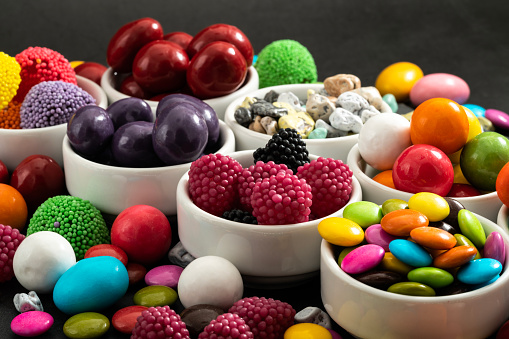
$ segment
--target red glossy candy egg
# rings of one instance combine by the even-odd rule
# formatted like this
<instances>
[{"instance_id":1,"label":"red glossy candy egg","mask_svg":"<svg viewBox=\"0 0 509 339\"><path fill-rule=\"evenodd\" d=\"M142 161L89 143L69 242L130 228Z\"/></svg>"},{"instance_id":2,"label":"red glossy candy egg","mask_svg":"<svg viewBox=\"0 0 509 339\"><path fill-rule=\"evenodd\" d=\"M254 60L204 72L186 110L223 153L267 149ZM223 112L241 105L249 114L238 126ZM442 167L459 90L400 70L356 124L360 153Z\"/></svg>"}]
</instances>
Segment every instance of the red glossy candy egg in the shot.
<instances>
[{"instance_id":1,"label":"red glossy candy egg","mask_svg":"<svg viewBox=\"0 0 509 339\"><path fill-rule=\"evenodd\" d=\"M152 96L152 94L142 89L138 83L134 79L133 75L128 75L122 82L119 89L120 92L126 95L143 99L147 100L148 99Z\"/></svg>"},{"instance_id":2,"label":"red glossy candy egg","mask_svg":"<svg viewBox=\"0 0 509 339\"><path fill-rule=\"evenodd\" d=\"M134 305L132 306L128 306L119 310L115 312L112 318L112 324L115 329L123 333L131 334L136 324L138 318L144 310L148 309L148 307L140 305Z\"/></svg>"},{"instance_id":3,"label":"red glossy candy egg","mask_svg":"<svg viewBox=\"0 0 509 339\"><path fill-rule=\"evenodd\" d=\"M101 80L103 73L108 69L104 65L94 62L84 62L74 68L76 75L82 76L88 79L93 81L99 85L101 85Z\"/></svg>"},{"instance_id":4,"label":"red glossy candy egg","mask_svg":"<svg viewBox=\"0 0 509 339\"><path fill-rule=\"evenodd\" d=\"M126 267L128 273L129 283L130 285L135 284L144 279L145 276L147 272L147 269L142 265L137 263L129 262Z\"/></svg>"},{"instance_id":5,"label":"red glossy candy egg","mask_svg":"<svg viewBox=\"0 0 509 339\"><path fill-rule=\"evenodd\" d=\"M164 35L162 40L164 40L176 43L181 46L185 51L193 38L194 37L189 34L185 32L177 31L176 32L172 32Z\"/></svg>"},{"instance_id":6,"label":"red glossy candy egg","mask_svg":"<svg viewBox=\"0 0 509 339\"><path fill-rule=\"evenodd\" d=\"M1 160L0 162L0 183L9 184L10 179L9 174L9 172L7 167Z\"/></svg>"},{"instance_id":7,"label":"red glossy candy egg","mask_svg":"<svg viewBox=\"0 0 509 339\"><path fill-rule=\"evenodd\" d=\"M84 258L94 257L99 256L110 256L116 258L121 261L126 266L128 262L128 257L126 253L119 247L114 245L108 244L99 244L91 247L85 252Z\"/></svg>"}]
</instances>

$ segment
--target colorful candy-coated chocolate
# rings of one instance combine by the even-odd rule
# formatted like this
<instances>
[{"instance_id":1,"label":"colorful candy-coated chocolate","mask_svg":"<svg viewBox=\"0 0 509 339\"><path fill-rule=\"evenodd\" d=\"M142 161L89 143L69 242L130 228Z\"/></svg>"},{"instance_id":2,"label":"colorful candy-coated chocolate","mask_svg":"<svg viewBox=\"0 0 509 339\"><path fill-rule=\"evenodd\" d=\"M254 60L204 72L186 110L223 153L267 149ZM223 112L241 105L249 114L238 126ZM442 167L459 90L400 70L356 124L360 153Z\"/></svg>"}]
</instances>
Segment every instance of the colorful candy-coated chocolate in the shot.
<instances>
[{"instance_id":1,"label":"colorful candy-coated chocolate","mask_svg":"<svg viewBox=\"0 0 509 339\"><path fill-rule=\"evenodd\" d=\"M389 252L386 252L382 261L380 265L380 268L385 270L394 272L398 273L403 276L406 276L410 271L414 269L414 267L407 264L403 262L394 256L395 255Z\"/></svg>"},{"instance_id":2,"label":"colorful candy-coated chocolate","mask_svg":"<svg viewBox=\"0 0 509 339\"><path fill-rule=\"evenodd\" d=\"M479 284L471 285L472 290L481 288L489 285L493 283L500 278L500 275L496 275L495 277L486 282Z\"/></svg>"},{"instance_id":3,"label":"colorful candy-coated chocolate","mask_svg":"<svg viewBox=\"0 0 509 339\"><path fill-rule=\"evenodd\" d=\"M148 307L159 306L171 305L177 300L178 296L176 291L170 287L157 285L145 287L139 290L134 294L133 301L135 305L139 305Z\"/></svg>"},{"instance_id":4,"label":"colorful candy-coated chocolate","mask_svg":"<svg viewBox=\"0 0 509 339\"><path fill-rule=\"evenodd\" d=\"M448 202L450 210L449 214L445 219L444 217L443 221L454 227L458 232L460 231L457 219L459 211L465 208L459 201L453 198L448 197L444 197L444 199Z\"/></svg>"},{"instance_id":5,"label":"colorful candy-coated chocolate","mask_svg":"<svg viewBox=\"0 0 509 339\"><path fill-rule=\"evenodd\" d=\"M411 90L415 83L424 76L422 69L418 66L409 62L397 62L388 66L378 75L374 86L379 90L382 96L389 93L393 94L398 102L403 102L408 100Z\"/></svg>"},{"instance_id":6,"label":"colorful candy-coated chocolate","mask_svg":"<svg viewBox=\"0 0 509 339\"><path fill-rule=\"evenodd\" d=\"M418 244L408 240L402 239L396 239L389 244L389 248L391 253L397 258L401 261L405 263L414 267L421 267L430 266L433 261L432 257L423 247Z\"/></svg>"},{"instance_id":7,"label":"colorful candy-coated chocolate","mask_svg":"<svg viewBox=\"0 0 509 339\"><path fill-rule=\"evenodd\" d=\"M346 273L351 274L357 274L365 272L377 266L382 260L385 252L381 246L370 244L360 246L352 251L346 255L341 263L341 267Z\"/></svg>"},{"instance_id":8,"label":"colorful candy-coated chocolate","mask_svg":"<svg viewBox=\"0 0 509 339\"><path fill-rule=\"evenodd\" d=\"M447 202L444 198L439 195L433 193L427 192L421 192L415 194L411 196L408 202L408 208L419 211L424 214L428 218L430 222L438 221L442 220L449 215L450 210L449 206Z\"/></svg>"},{"instance_id":9,"label":"colorful candy-coated chocolate","mask_svg":"<svg viewBox=\"0 0 509 339\"><path fill-rule=\"evenodd\" d=\"M412 229L419 227L423 227L428 225L429 221L427 217L419 211L408 209L403 209L390 212L383 217L380 224L383 230L392 235L397 236L409 236Z\"/></svg>"},{"instance_id":10,"label":"colorful candy-coated chocolate","mask_svg":"<svg viewBox=\"0 0 509 339\"><path fill-rule=\"evenodd\" d=\"M429 227L432 227L440 229L450 233L453 235L459 232L454 228L454 227L443 221L438 221L436 222L431 222L429 223Z\"/></svg>"},{"instance_id":11,"label":"colorful candy-coated chocolate","mask_svg":"<svg viewBox=\"0 0 509 339\"><path fill-rule=\"evenodd\" d=\"M455 280L452 274L442 269L434 267L421 267L413 270L409 272L407 276L408 280L421 283L429 286L435 289L444 287L449 285Z\"/></svg>"},{"instance_id":12,"label":"colorful candy-coated chocolate","mask_svg":"<svg viewBox=\"0 0 509 339\"><path fill-rule=\"evenodd\" d=\"M85 254L84 257L85 258L100 256L110 256L114 257L118 259L126 266L128 262L128 258L126 253L119 247L114 245L108 244L101 244L90 247Z\"/></svg>"},{"instance_id":13,"label":"colorful candy-coated chocolate","mask_svg":"<svg viewBox=\"0 0 509 339\"><path fill-rule=\"evenodd\" d=\"M389 287L387 291L393 293L408 295L413 296L435 296L436 294L435 290L429 286L421 283L415 282L401 282L393 285Z\"/></svg>"},{"instance_id":14,"label":"colorful candy-coated chocolate","mask_svg":"<svg viewBox=\"0 0 509 339\"><path fill-rule=\"evenodd\" d=\"M346 218L334 217L330 217L321 221L318 225L318 231L324 240L336 245L347 247L358 245L364 240L364 230L355 222Z\"/></svg>"},{"instance_id":15,"label":"colorful candy-coated chocolate","mask_svg":"<svg viewBox=\"0 0 509 339\"><path fill-rule=\"evenodd\" d=\"M472 104L464 104L463 106L466 108L470 109L475 116L478 117L484 117L486 109L478 105Z\"/></svg>"},{"instance_id":16,"label":"colorful candy-coated chocolate","mask_svg":"<svg viewBox=\"0 0 509 339\"><path fill-rule=\"evenodd\" d=\"M110 326L110 322L108 318L100 313L92 312L83 312L75 315L71 317L64 323L63 327L63 331L66 336L70 338L94 338L99 337L105 334L108 330Z\"/></svg>"},{"instance_id":17,"label":"colorful candy-coated chocolate","mask_svg":"<svg viewBox=\"0 0 509 339\"><path fill-rule=\"evenodd\" d=\"M115 312L112 318L111 322L114 328L122 333L131 334L133 329L135 326L138 318L144 310L146 310L148 307L140 305L136 305L132 306L128 306L121 309Z\"/></svg>"},{"instance_id":18,"label":"colorful candy-coated chocolate","mask_svg":"<svg viewBox=\"0 0 509 339\"><path fill-rule=\"evenodd\" d=\"M410 99L413 105L417 106L429 99L434 98L447 98L455 101L460 104L464 104L468 99L470 95L470 89L467 83L461 78L455 75L446 73L432 73L424 76L415 83L410 92Z\"/></svg>"},{"instance_id":19,"label":"colorful candy-coated chocolate","mask_svg":"<svg viewBox=\"0 0 509 339\"><path fill-rule=\"evenodd\" d=\"M346 247L342 249L338 256L338 265L341 266L341 262L342 262L345 256L355 249L361 245L357 245L359 246Z\"/></svg>"},{"instance_id":20,"label":"colorful candy-coated chocolate","mask_svg":"<svg viewBox=\"0 0 509 339\"><path fill-rule=\"evenodd\" d=\"M147 271L145 267L143 265L136 263L128 263L126 267L127 269L129 280L129 284L131 285L143 280Z\"/></svg>"},{"instance_id":21,"label":"colorful candy-coated chocolate","mask_svg":"<svg viewBox=\"0 0 509 339\"><path fill-rule=\"evenodd\" d=\"M284 339L333 339L332 335L329 330L319 325L311 323L300 323L291 326L285 331L284 335Z\"/></svg>"},{"instance_id":22,"label":"colorful candy-coated chocolate","mask_svg":"<svg viewBox=\"0 0 509 339\"><path fill-rule=\"evenodd\" d=\"M382 211L384 215L396 210L400 210L407 209L408 207L408 202L404 200L400 199L387 199L382 205Z\"/></svg>"},{"instance_id":23,"label":"colorful candy-coated chocolate","mask_svg":"<svg viewBox=\"0 0 509 339\"><path fill-rule=\"evenodd\" d=\"M178 285L178 280L184 268L176 265L163 265L155 267L146 273L145 278L145 283L148 285L161 285L166 286L172 288L176 288Z\"/></svg>"},{"instance_id":24,"label":"colorful candy-coated chocolate","mask_svg":"<svg viewBox=\"0 0 509 339\"><path fill-rule=\"evenodd\" d=\"M467 142L474 138L477 135L483 132L483 130L481 124L479 120L474 114L471 110L463 106L467 115L469 125L468 130ZM460 157L462 149L460 149L460 150L452 154L448 155L450 159L453 164L458 164L460 161Z\"/></svg>"},{"instance_id":25,"label":"colorful candy-coated chocolate","mask_svg":"<svg viewBox=\"0 0 509 339\"><path fill-rule=\"evenodd\" d=\"M393 240L397 239L398 237L392 235L383 230L380 224L375 224L368 227L365 231L365 238L367 242L371 244L375 244L381 246L387 253L389 250L389 243Z\"/></svg>"},{"instance_id":26,"label":"colorful candy-coated chocolate","mask_svg":"<svg viewBox=\"0 0 509 339\"><path fill-rule=\"evenodd\" d=\"M481 258L480 252L479 251L472 241L462 234L461 233L457 233L453 235L455 236L457 243L456 247L461 246L467 246L474 247L476 250L477 251L475 256L474 259L478 259Z\"/></svg>"},{"instance_id":27,"label":"colorful candy-coated chocolate","mask_svg":"<svg viewBox=\"0 0 509 339\"><path fill-rule=\"evenodd\" d=\"M471 212L465 209L459 211L458 216L458 220L459 226L463 235L467 237L477 248L481 248L485 245L486 239L486 235L484 229L482 225L476 216Z\"/></svg>"},{"instance_id":28,"label":"colorful candy-coated chocolate","mask_svg":"<svg viewBox=\"0 0 509 339\"><path fill-rule=\"evenodd\" d=\"M54 320L52 316L48 313L41 311L31 311L27 312L23 312L12 319L11 323L11 330L17 335L25 337L34 337L42 334L49 330L53 324Z\"/></svg>"},{"instance_id":29,"label":"colorful candy-coated chocolate","mask_svg":"<svg viewBox=\"0 0 509 339\"><path fill-rule=\"evenodd\" d=\"M413 229L410 233L411 238L417 243L422 246L427 248L441 250L446 250L452 248L456 245L456 239L453 234L435 227L420 227Z\"/></svg>"},{"instance_id":30,"label":"colorful candy-coated chocolate","mask_svg":"<svg viewBox=\"0 0 509 339\"><path fill-rule=\"evenodd\" d=\"M506 248L502 236L499 232L492 232L487 236L483 251L483 257L488 258L497 259L503 266L505 262Z\"/></svg>"},{"instance_id":31,"label":"colorful candy-coated chocolate","mask_svg":"<svg viewBox=\"0 0 509 339\"><path fill-rule=\"evenodd\" d=\"M486 282L494 278L501 273L503 268L502 264L498 261L494 259L488 258L482 258L480 259L472 260L464 265L458 270L457 275L457 279L462 282L468 284L481 284Z\"/></svg>"},{"instance_id":32,"label":"colorful candy-coated chocolate","mask_svg":"<svg viewBox=\"0 0 509 339\"><path fill-rule=\"evenodd\" d=\"M365 201L357 201L359 202L354 202L346 206L343 211L343 217L350 220L355 222L364 229L371 225L380 223L383 216L381 207L373 202Z\"/></svg>"},{"instance_id":33,"label":"colorful candy-coated chocolate","mask_svg":"<svg viewBox=\"0 0 509 339\"><path fill-rule=\"evenodd\" d=\"M496 128L499 128L503 130L508 130L509 128L509 115L506 113L502 111L495 109L486 109L485 113L485 117L491 121Z\"/></svg>"},{"instance_id":34,"label":"colorful candy-coated chocolate","mask_svg":"<svg viewBox=\"0 0 509 339\"><path fill-rule=\"evenodd\" d=\"M365 284L375 288L383 290L387 290L390 286L403 280L403 276L398 273L390 271L385 271L371 270L369 271L355 276L355 279Z\"/></svg>"}]
</instances>

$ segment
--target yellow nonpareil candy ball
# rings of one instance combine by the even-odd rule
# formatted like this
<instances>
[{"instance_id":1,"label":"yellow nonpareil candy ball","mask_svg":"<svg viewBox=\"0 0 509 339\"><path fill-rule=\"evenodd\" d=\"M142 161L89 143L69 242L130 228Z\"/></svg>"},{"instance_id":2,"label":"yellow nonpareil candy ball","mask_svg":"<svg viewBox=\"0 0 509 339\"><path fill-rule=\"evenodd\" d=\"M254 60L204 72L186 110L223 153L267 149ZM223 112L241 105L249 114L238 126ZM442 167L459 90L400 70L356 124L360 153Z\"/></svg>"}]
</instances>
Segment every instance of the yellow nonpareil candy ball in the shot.
<instances>
[{"instance_id":1,"label":"yellow nonpareil candy ball","mask_svg":"<svg viewBox=\"0 0 509 339\"><path fill-rule=\"evenodd\" d=\"M15 58L8 55L0 51L0 109L6 107L11 100L15 96L20 84L21 80L20 74L21 68Z\"/></svg>"}]
</instances>

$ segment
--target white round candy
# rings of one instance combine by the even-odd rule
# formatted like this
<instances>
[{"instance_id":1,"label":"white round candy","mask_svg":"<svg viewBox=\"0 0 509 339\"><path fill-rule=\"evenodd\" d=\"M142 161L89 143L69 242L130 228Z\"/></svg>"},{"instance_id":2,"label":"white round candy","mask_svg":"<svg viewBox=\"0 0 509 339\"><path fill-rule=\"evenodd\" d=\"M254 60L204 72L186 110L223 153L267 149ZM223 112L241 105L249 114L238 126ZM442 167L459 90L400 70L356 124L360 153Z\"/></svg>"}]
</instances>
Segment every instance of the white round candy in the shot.
<instances>
[{"instance_id":1,"label":"white round candy","mask_svg":"<svg viewBox=\"0 0 509 339\"><path fill-rule=\"evenodd\" d=\"M399 155L407 148L412 145L410 134L410 122L404 117L396 113L383 113L371 117L363 126L359 134L358 145L360 154L367 164L378 170L382 171L392 169L394 163Z\"/></svg>"},{"instance_id":2,"label":"white round candy","mask_svg":"<svg viewBox=\"0 0 509 339\"><path fill-rule=\"evenodd\" d=\"M13 260L13 269L16 278L22 286L28 290L40 293L47 293L51 292L60 276L76 263L76 257L73 249L71 245L64 237L57 233L48 231L40 231L30 235L23 240L16 251Z\"/></svg>"},{"instance_id":3,"label":"white round candy","mask_svg":"<svg viewBox=\"0 0 509 339\"><path fill-rule=\"evenodd\" d=\"M217 306L225 310L231 307L234 303L242 298L243 292L243 283L241 275L237 268L229 260L216 256L204 256L193 260L182 272L178 284L178 293L180 301L185 308L199 304L207 304Z\"/></svg>"}]
</instances>

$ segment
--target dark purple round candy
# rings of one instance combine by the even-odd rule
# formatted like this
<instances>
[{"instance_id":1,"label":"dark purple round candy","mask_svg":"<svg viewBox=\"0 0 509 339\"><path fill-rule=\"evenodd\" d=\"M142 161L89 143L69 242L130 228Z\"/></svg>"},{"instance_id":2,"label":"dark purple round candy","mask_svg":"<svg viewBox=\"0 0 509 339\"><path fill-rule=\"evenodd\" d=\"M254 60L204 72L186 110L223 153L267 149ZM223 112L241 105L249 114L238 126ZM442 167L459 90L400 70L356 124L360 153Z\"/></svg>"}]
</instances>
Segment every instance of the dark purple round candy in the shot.
<instances>
[{"instance_id":1,"label":"dark purple round candy","mask_svg":"<svg viewBox=\"0 0 509 339\"><path fill-rule=\"evenodd\" d=\"M191 162L197 159L202 153L207 143L208 137L208 131L206 122L193 105L186 103L168 107L164 112L157 116L152 134L153 146L156 153L163 162L168 165L176 165Z\"/></svg>"},{"instance_id":2,"label":"dark purple round candy","mask_svg":"<svg viewBox=\"0 0 509 339\"><path fill-rule=\"evenodd\" d=\"M113 103L106 109L113 123L116 130L123 125L130 122L136 121L140 121L153 122L154 118L150 105L142 99L134 97L129 97L117 101Z\"/></svg>"},{"instance_id":3,"label":"dark purple round candy","mask_svg":"<svg viewBox=\"0 0 509 339\"><path fill-rule=\"evenodd\" d=\"M170 107L176 104L184 102L192 105L196 107L198 111L202 116L205 120L207 125L209 135L208 140L208 147L213 147L217 142L219 138L220 130L219 124L219 120L215 111L212 107L203 101L195 97L188 95L180 93L177 93L168 95L161 99L156 109L156 117L162 112L166 111Z\"/></svg>"},{"instance_id":4,"label":"dark purple round candy","mask_svg":"<svg viewBox=\"0 0 509 339\"><path fill-rule=\"evenodd\" d=\"M134 121L123 125L114 133L111 146L113 157L119 166L143 168L148 167L162 166L164 165L155 152L152 143L152 133L154 124L152 122L140 121Z\"/></svg>"},{"instance_id":5,"label":"dark purple round candy","mask_svg":"<svg viewBox=\"0 0 509 339\"><path fill-rule=\"evenodd\" d=\"M114 126L107 112L101 107L94 105L87 105L77 109L70 119L67 126L67 135L72 146L76 151L84 155L92 156L101 153L109 144L114 133Z\"/></svg>"}]
</instances>

